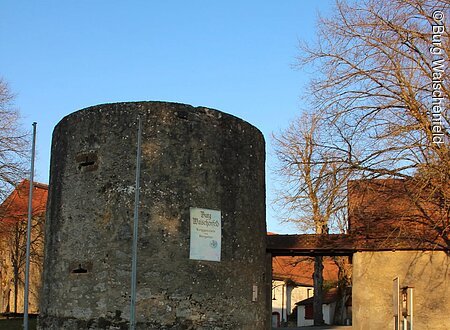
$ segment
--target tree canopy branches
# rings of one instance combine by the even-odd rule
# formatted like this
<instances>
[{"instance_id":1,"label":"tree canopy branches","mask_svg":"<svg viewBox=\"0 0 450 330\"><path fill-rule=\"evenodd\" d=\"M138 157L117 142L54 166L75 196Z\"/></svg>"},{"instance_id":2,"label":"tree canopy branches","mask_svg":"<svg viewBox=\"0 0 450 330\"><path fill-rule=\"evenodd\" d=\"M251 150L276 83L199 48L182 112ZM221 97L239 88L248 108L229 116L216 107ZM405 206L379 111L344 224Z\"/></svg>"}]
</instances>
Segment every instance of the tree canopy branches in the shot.
<instances>
[{"instance_id":1,"label":"tree canopy branches","mask_svg":"<svg viewBox=\"0 0 450 330\"><path fill-rule=\"evenodd\" d=\"M14 96L11 92L6 82L0 78L0 200L3 200L15 185L23 179L27 171L24 162L28 158L29 150L29 136L21 127L19 122L20 118L18 110L14 108L12 103Z\"/></svg>"},{"instance_id":2,"label":"tree canopy branches","mask_svg":"<svg viewBox=\"0 0 450 330\"><path fill-rule=\"evenodd\" d=\"M324 188L324 180L332 180L337 175L339 184L343 184L343 179L389 177L409 178L420 176L427 183L446 190L450 179L450 121L447 110L450 104L449 67L450 42L448 28L438 28L449 22L449 17L439 17L435 12L448 14L450 7L450 1L424 0L396 0L338 1L332 17L319 17L316 44L302 44L298 64L300 68L310 64L317 70L310 82L308 91L304 96L308 108L304 115L283 132L276 135L275 140L280 167L280 175L286 179L285 193L278 201L298 213L294 217L305 219L312 210L299 205L312 191L320 192L315 185Z\"/></svg>"},{"instance_id":3,"label":"tree canopy branches","mask_svg":"<svg viewBox=\"0 0 450 330\"><path fill-rule=\"evenodd\" d=\"M433 92L442 96L440 109L448 109L450 93L448 79L437 79L437 75L448 76L449 42L448 28L441 33L440 54L434 54L429 50L433 45L433 25L439 24L432 15L437 10L447 14L450 7L449 1L414 0L402 1L369 0L365 1L337 1L335 15L329 18L319 18L317 44L312 46L303 44L299 65L313 64L318 70L316 78L311 81L308 99L313 111L322 113L324 122L338 139L329 140L328 147L338 149L343 142L353 141L352 155L348 155L347 160L355 169L366 170L366 174L412 175L419 165L429 163L448 163L450 134L448 113L444 110L439 113L439 131L441 139L437 144L432 124Z\"/></svg>"},{"instance_id":4,"label":"tree canopy branches","mask_svg":"<svg viewBox=\"0 0 450 330\"><path fill-rule=\"evenodd\" d=\"M450 96L449 75L449 24L450 0L424 0L337 0L333 16L318 18L316 44L303 43L298 61L299 68L313 66L315 74L304 97L307 110L285 130L274 136L276 152L279 162L278 172L284 183L276 201L288 213L285 220L295 222L302 231L313 231L317 234L325 234L330 229L346 233L348 180L359 179L363 182L377 182L376 178L400 178L405 180L391 180L383 189L392 188L386 195L396 196L399 186L408 187L408 193L401 197L410 199L404 203L414 209L414 216L391 228L387 235L402 235L402 225L409 227L404 233L413 233L409 228L414 228L417 241L450 242L450 121L448 113ZM321 260L316 259L315 275L315 290L321 288ZM314 324L321 324L320 310L314 317ZM321 308L321 300L315 297L315 311ZM382 226L382 230L389 231L389 226ZM396 213L394 219L405 216Z\"/></svg>"}]
</instances>

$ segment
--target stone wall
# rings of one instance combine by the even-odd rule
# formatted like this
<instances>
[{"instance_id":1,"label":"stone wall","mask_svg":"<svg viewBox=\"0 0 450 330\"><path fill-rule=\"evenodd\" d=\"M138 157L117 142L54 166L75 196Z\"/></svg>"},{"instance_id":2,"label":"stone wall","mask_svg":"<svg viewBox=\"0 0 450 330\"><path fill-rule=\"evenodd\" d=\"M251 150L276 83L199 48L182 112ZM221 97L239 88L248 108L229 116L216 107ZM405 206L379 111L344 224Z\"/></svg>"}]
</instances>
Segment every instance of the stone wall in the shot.
<instances>
[{"instance_id":1,"label":"stone wall","mask_svg":"<svg viewBox=\"0 0 450 330\"><path fill-rule=\"evenodd\" d=\"M263 136L257 129L238 118L215 110L180 104L156 102L137 102L100 105L76 112L64 118L56 127L53 134L49 200L47 215L43 294L39 324L40 329L91 329L128 328L130 316L130 278L138 116L142 117L143 129L142 139L141 192L137 277L137 329L268 329L267 302L267 274L265 248L265 148ZM189 260L190 232L190 206L221 211L222 247L220 262Z\"/></svg>"},{"instance_id":2,"label":"stone wall","mask_svg":"<svg viewBox=\"0 0 450 330\"><path fill-rule=\"evenodd\" d=\"M353 311L353 330L365 330L394 329L393 306L393 279L398 276L400 280L400 287L414 287L414 314L413 319L414 329L427 330L443 330L448 329L450 322L450 316L448 312L448 307L450 303L450 258L445 252L437 251L400 251L390 252L358 252L353 255L353 295L352 299Z\"/></svg>"}]
</instances>

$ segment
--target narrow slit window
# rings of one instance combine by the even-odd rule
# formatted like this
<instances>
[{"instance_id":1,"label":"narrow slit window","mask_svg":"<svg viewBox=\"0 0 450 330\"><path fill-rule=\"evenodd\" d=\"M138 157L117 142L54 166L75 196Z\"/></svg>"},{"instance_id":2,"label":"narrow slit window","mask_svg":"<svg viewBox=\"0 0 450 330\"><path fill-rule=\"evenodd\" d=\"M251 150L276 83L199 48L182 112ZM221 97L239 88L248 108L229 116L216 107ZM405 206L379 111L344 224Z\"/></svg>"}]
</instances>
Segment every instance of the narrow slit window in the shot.
<instances>
[{"instance_id":1,"label":"narrow slit window","mask_svg":"<svg viewBox=\"0 0 450 330\"><path fill-rule=\"evenodd\" d=\"M87 269L82 267L82 264L79 264L77 268L73 269L71 272L75 274L84 274L88 272L88 270Z\"/></svg>"},{"instance_id":2,"label":"narrow slit window","mask_svg":"<svg viewBox=\"0 0 450 330\"><path fill-rule=\"evenodd\" d=\"M77 154L76 159L77 164L78 166L78 170L83 172L96 170L98 167L98 159L97 152L95 151L90 151L88 152L84 152Z\"/></svg>"}]
</instances>

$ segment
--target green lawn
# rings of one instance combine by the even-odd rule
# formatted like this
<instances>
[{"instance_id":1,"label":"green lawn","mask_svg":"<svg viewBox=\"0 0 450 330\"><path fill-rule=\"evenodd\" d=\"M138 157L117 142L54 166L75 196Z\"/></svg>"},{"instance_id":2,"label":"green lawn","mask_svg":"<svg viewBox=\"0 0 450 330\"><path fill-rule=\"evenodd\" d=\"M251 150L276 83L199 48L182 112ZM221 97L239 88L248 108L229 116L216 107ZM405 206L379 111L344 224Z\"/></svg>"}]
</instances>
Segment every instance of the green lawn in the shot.
<instances>
[{"instance_id":1,"label":"green lawn","mask_svg":"<svg viewBox=\"0 0 450 330\"><path fill-rule=\"evenodd\" d=\"M0 319L0 329L3 330L22 330L23 328L23 319L21 318L15 318L11 319ZM29 329L32 330L36 329L36 325L37 321L35 318L33 318L29 320Z\"/></svg>"}]
</instances>

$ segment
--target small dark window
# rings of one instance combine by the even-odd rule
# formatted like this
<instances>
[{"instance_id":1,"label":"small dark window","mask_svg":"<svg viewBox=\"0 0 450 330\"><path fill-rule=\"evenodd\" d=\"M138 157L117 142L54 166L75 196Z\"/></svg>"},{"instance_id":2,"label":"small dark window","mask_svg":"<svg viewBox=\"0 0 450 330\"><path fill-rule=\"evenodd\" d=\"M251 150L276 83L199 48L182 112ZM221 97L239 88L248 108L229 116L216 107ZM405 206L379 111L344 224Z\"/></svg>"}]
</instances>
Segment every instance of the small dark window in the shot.
<instances>
[{"instance_id":1,"label":"small dark window","mask_svg":"<svg viewBox=\"0 0 450 330\"><path fill-rule=\"evenodd\" d=\"M72 270L71 272L75 274L84 274L88 272L88 271L85 267L84 269L80 263L77 268Z\"/></svg>"},{"instance_id":2,"label":"small dark window","mask_svg":"<svg viewBox=\"0 0 450 330\"><path fill-rule=\"evenodd\" d=\"M76 157L76 161L78 164L78 170L83 171L81 172L92 171L97 170L98 166L98 159L97 152L95 151L88 151L90 152L86 152L78 153Z\"/></svg>"}]
</instances>

